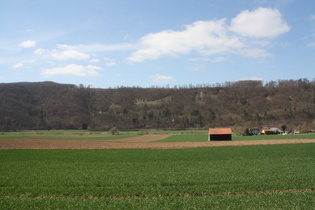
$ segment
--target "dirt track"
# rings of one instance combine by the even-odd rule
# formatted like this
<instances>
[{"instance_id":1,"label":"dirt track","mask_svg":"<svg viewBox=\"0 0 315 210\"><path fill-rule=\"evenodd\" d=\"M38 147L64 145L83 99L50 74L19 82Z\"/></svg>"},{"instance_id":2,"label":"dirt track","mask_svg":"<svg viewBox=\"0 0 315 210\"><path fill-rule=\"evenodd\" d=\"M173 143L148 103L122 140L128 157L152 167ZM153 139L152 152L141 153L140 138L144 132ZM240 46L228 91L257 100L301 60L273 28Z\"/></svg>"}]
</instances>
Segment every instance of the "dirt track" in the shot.
<instances>
[{"instance_id":1,"label":"dirt track","mask_svg":"<svg viewBox=\"0 0 315 210\"><path fill-rule=\"evenodd\" d=\"M69 141L61 140L42 140L37 138L35 139L0 139L0 149L139 149L137 148L144 149L152 149L183 148L208 147L229 146L259 145L282 144L311 143L315 143L315 139L301 139L279 140L266 140L244 141L215 141L207 142L209 141L201 142L153 142L167 137L167 135L146 135L144 136L134 137L123 139L115 140L93 141L79 141L67 140Z\"/></svg>"}]
</instances>

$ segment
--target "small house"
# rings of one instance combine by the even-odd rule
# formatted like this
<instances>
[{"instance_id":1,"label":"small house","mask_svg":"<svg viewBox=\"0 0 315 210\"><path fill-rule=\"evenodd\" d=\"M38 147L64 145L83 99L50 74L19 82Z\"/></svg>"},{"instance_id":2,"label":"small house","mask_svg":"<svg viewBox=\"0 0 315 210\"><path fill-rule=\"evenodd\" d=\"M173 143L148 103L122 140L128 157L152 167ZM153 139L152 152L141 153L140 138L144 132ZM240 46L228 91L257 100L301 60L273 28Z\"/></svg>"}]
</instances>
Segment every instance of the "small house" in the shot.
<instances>
[{"instance_id":1,"label":"small house","mask_svg":"<svg viewBox=\"0 0 315 210\"><path fill-rule=\"evenodd\" d=\"M283 134L284 133L281 129L274 127L272 128L263 128L261 132L262 134L269 135Z\"/></svg>"},{"instance_id":2,"label":"small house","mask_svg":"<svg viewBox=\"0 0 315 210\"><path fill-rule=\"evenodd\" d=\"M208 132L208 141L221 141L232 140L232 132L231 128L210 128Z\"/></svg>"}]
</instances>

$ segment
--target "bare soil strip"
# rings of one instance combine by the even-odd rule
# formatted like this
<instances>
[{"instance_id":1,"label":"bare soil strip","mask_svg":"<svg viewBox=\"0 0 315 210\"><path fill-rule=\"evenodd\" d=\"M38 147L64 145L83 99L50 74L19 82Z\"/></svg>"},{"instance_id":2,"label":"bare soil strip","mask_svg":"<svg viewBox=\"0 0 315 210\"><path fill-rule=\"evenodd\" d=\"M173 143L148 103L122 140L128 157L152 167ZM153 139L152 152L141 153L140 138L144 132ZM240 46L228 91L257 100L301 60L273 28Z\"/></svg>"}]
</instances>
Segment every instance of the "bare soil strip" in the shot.
<instances>
[{"instance_id":1,"label":"bare soil strip","mask_svg":"<svg viewBox=\"0 0 315 210\"><path fill-rule=\"evenodd\" d=\"M170 136L171 135L144 135L140 136L132 137L122 139L110 140L99 140L102 141L119 142L129 143L144 142L149 142L161 140L166 138Z\"/></svg>"},{"instance_id":2,"label":"bare soil strip","mask_svg":"<svg viewBox=\"0 0 315 210\"><path fill-rule=\"evenodd\" d=\"M99 135L78 135L74 136L72 135L54 136L50 136L46 135L48 136L38 136L22 137L24 138L35 139L56 138L79 138L77 139L84 138L94 138L103 137Z\"/></svg>"},{"instance_id":3,"label":"bare soil strip","mask_svg":"<svg viewBox=\"0 0 315 210\"><path fill-rule=\"evenodd\" d=\"M300 139L278 140L264 140L242 141L222 141L188 142L152 142L166 137L166 135L143 135L145 136L133 137L124 139L114 140L94 141L70 140L72 141L62 140L43 140L35 138L33 139L0 139L0 149L160 149L183 148L210 147L233 146L258 145L288 144L307 143L315 143L315 139Z\"/></svg>"}]
</instances>

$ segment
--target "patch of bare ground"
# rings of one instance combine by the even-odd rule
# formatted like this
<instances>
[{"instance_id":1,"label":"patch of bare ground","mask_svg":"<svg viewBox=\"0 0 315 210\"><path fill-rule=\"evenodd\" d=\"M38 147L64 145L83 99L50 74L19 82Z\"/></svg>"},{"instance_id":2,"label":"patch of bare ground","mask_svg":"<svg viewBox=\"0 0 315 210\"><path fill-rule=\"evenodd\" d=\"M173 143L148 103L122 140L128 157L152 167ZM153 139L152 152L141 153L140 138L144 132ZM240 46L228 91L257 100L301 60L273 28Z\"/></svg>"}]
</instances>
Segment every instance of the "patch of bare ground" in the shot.
<instances>
[{"instance_id":1,"label":"patch of bare ground","mask_svg":"<svg viewBox=\"0 0 315 210\"><path fill-rule=\"evenodd\" d=\"M106 140L104 141L117 142L132 143L136 143L136 142L140 143L141 142L149 142L161 140L166 138L170 136L171 135L143 135L141 136L131 137L122 139L110 140Z\"/></svg>"},{"instance_id":2,"label":"patch of bare ground","mask_svg":"<svg viewBox=\"0 0 315 210\"><path fill-rule=\"evenodd\" d=\"M278 140L264 140L242 141L222 141L188 142L153 142L167 137L167 135L142 135L144 136L132 137L123 139L113 140L106 140L102 141L98 140L93 141L91 140L87 141L77 140L79 141L73 140L69 141L65 140L44 140L36 138L32 139L28 138L22 139L0 139L0 149L160 149L183 148L210 147L229 146L261 145L284 144L311 143L315 143L315 139L300 139Z\"/></svg>"},{"instance_id":3,"label":"patch of bare ground","mask_svg":"<svg viewBox=\"0 0 315 210\"><path fill-rule=\"evenodd\" d=\"M22 138L36 139L40 139L55 138L78 138L76 139L85 138L95 138L100 137L102 136L96 135L85 135L69 136L70 135L66 136L68 135L58 136L52 136L46 135L48 136L44 135L46 136L34 136L24 137Z\"/></svg>"}]
</instances>

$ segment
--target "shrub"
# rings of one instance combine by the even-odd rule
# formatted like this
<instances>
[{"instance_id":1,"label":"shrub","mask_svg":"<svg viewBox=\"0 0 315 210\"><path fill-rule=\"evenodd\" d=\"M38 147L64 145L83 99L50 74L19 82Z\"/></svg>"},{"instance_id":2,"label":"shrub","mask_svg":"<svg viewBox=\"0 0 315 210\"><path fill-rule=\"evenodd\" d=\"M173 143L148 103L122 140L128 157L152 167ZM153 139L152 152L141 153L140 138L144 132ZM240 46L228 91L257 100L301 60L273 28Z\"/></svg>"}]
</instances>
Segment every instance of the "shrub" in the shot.
<instances>
[{"instance_id":1,"label":"shrub","mask_svg":"<svg viewBox=\"0 0 315 210\"><path fill-rule=\"evenodd\" d=\"M112 135L116 135L119 134L119 131L117 127L114 127L109 130L109 131Z\"/></svg>"},{"instance_id":2,"label":"shrub","mask_svg":"<svg viewBox=\"0 0 315 210\"><path fill-rule=\"evenodd\" d=\"M140 129L142 130L139 130L138 134L141 135L145 135L149 134L149 131L145 129Z\"/></svg>"}]
</instances>

